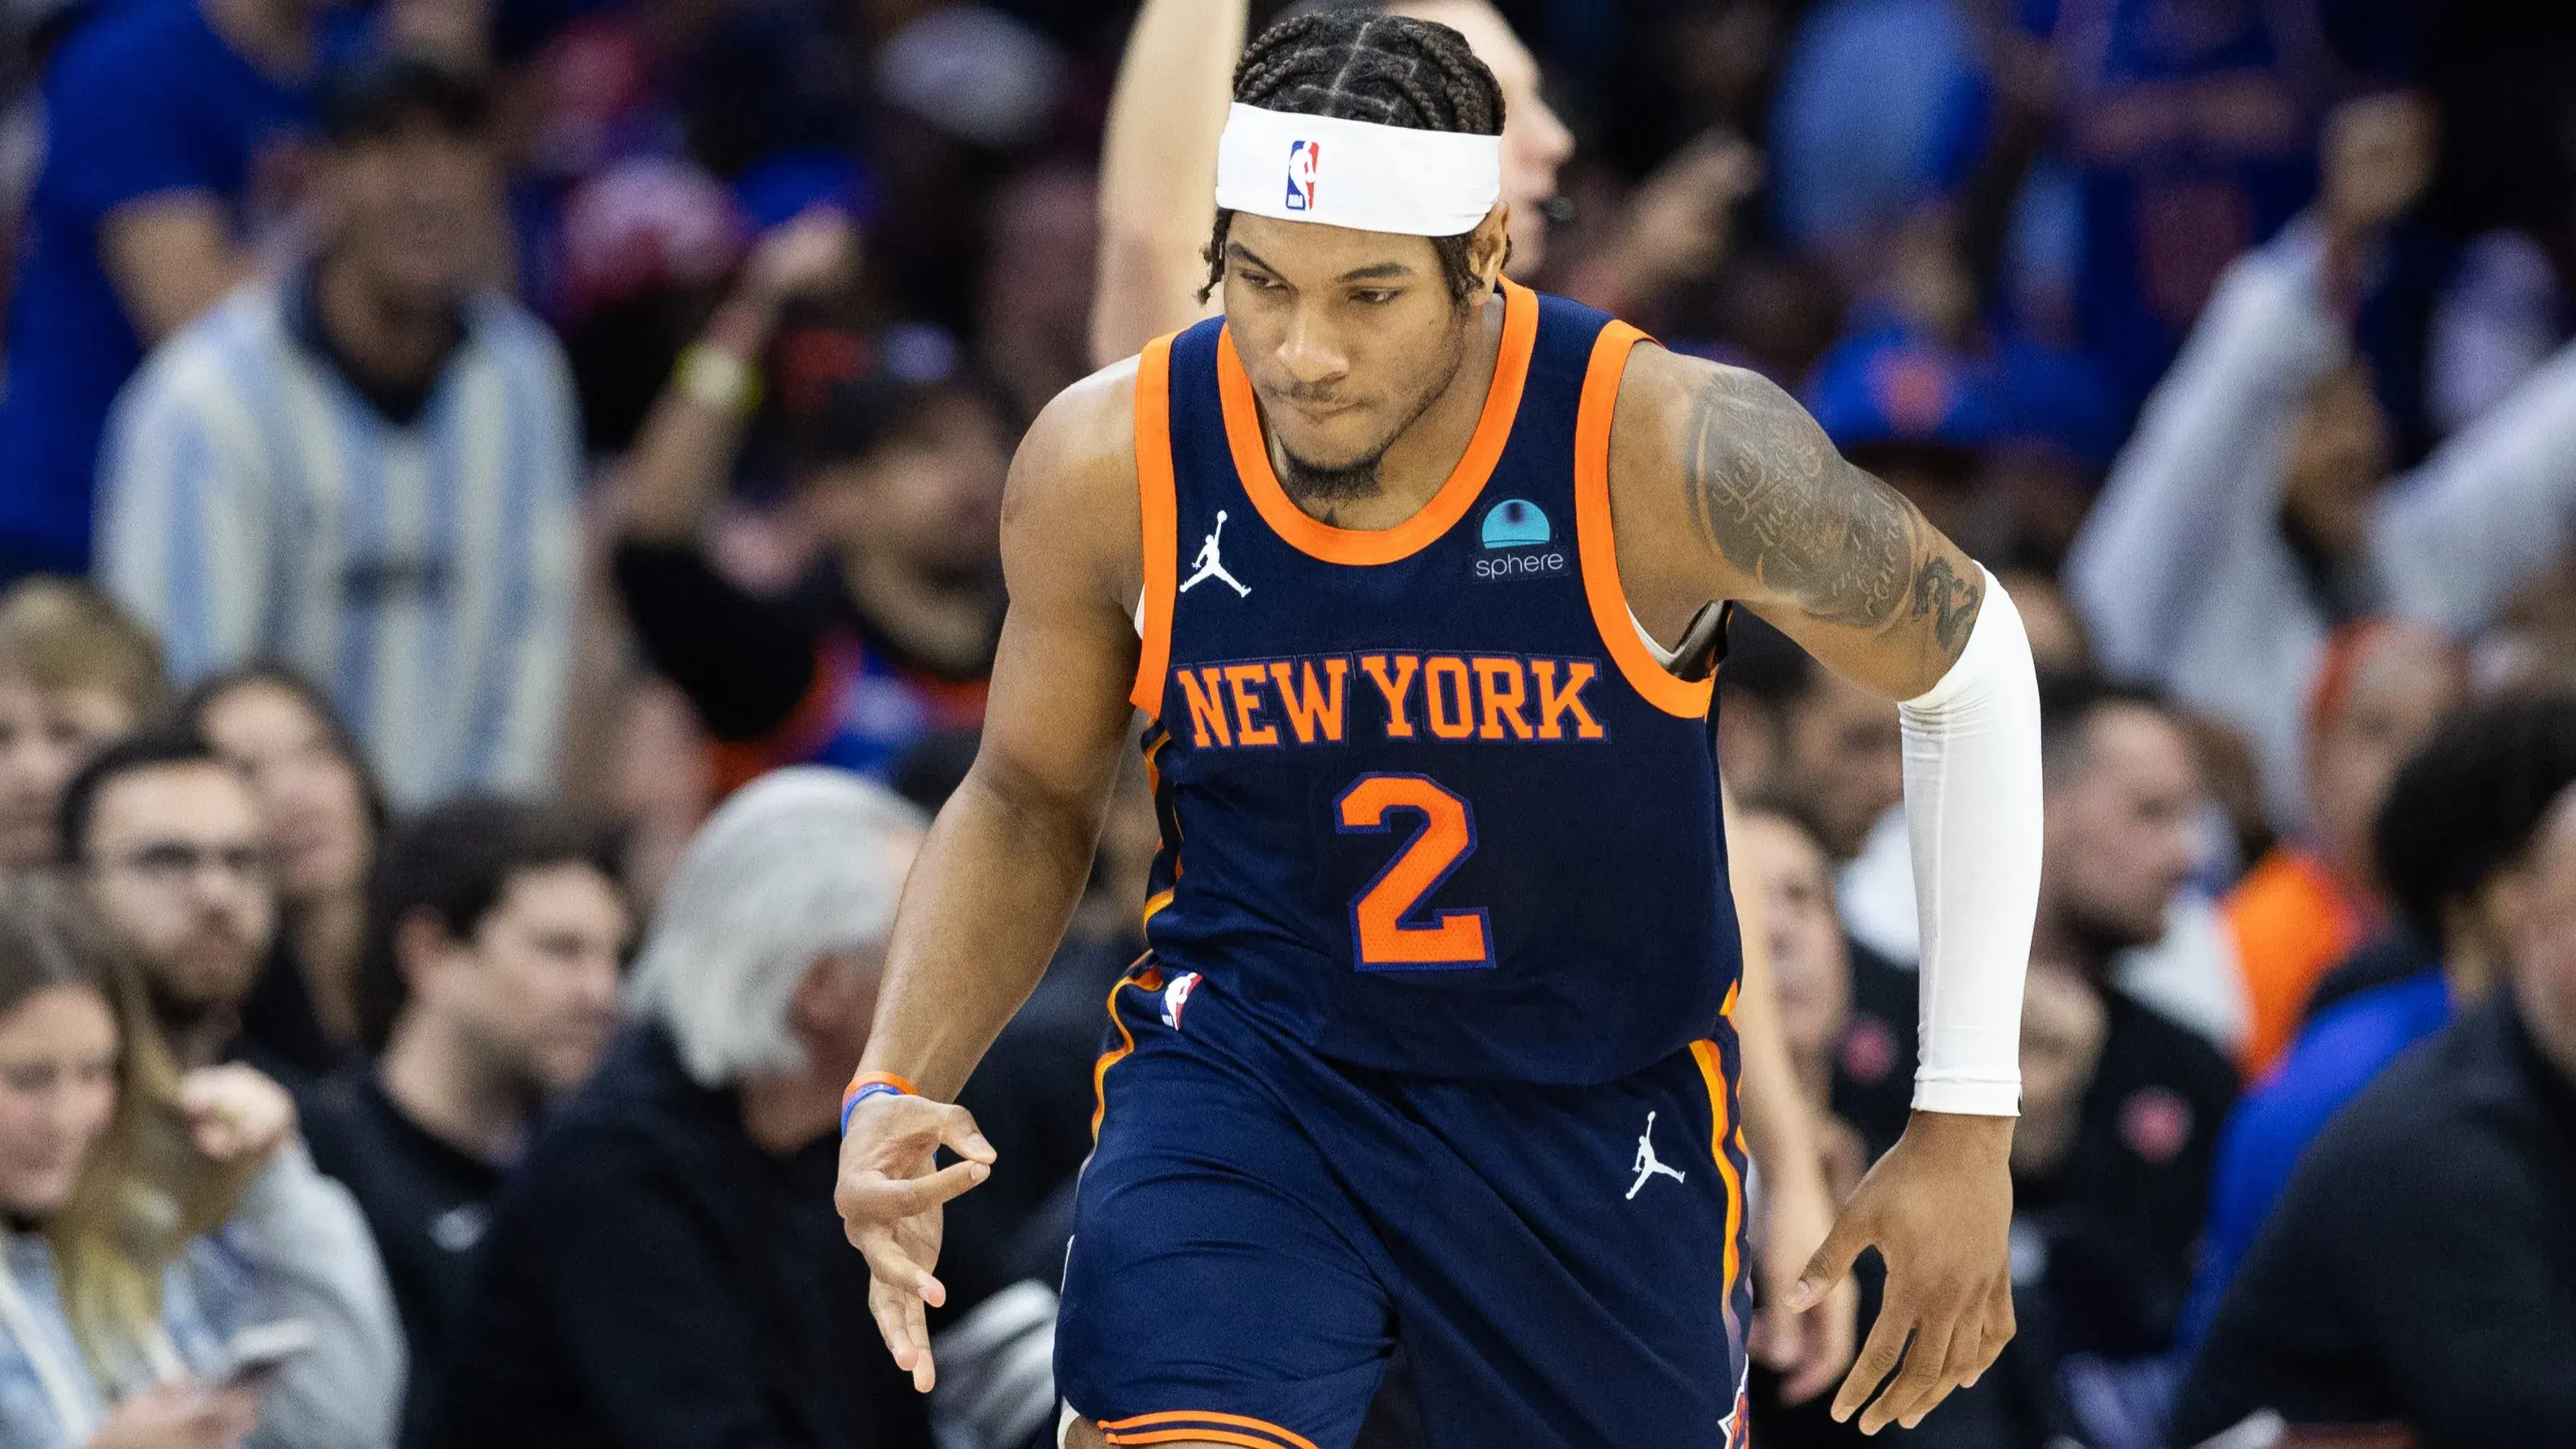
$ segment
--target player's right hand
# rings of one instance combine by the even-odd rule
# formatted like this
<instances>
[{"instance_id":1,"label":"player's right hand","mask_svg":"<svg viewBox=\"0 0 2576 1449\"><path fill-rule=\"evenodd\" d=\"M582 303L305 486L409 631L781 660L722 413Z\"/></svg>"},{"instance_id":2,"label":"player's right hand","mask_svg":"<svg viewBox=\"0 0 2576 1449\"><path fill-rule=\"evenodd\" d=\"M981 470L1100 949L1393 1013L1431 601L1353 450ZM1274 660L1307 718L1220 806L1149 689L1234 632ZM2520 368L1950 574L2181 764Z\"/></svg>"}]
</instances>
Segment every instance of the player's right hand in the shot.
<instances>
[{"instance_id":1,"label":"player's right hand","mask_svg":"<svg viewBox=\"0 0 2576 1449\"><path fill-rule=\"evenodd\" d=\"M935 1381L925 1310L945 1302L945 1288L933 1274L942 1240L942 1205L988 1178L996 1155L965 1108L910 1095L881 1093L860 1099L851 1115L841 1149L835 1202L849 1240L866 1258L871 1274L870 1310L897 1366L912 1374L917 1391L928 1393ZM936 1169L935 1153L944 1146L961 1160Z\"/></svg>"}]
</instances>

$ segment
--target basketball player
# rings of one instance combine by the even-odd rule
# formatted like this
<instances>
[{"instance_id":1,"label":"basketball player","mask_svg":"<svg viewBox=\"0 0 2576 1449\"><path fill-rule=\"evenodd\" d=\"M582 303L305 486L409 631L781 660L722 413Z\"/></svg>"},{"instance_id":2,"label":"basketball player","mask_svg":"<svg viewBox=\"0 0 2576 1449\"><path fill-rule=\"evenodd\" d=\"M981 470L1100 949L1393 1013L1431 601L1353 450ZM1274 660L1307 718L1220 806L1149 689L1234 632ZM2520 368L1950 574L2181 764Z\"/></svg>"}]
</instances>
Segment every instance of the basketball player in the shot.
<instances>
[{"instance_id":1,"label":"basketball player","mask_svg":"<svg viewBox=\"0 0 2576 1449\"><path fill-rule=\"evenodd\" d=\"M1151 339L1212 315L1203 245L1215 211L1212 190L1234 69L1242 54L1248 0L1143 0L1131 27L1102 142L1099 249L1092 316L1094 359L1103 366L1137 352ZM1742 1049L1743 1136L1762 1188L1754 1230L1756 1284L1791 1283L1830 1230L1837 1198L1828 1186L1819 1131L1793 1078L1759 931L1748 931L1735 1024ZM1574 140L1544 100L1538 61L1490 0L1305 0L1301 8L1373 9L1448 25L1495 77L1505 108L1500 148L1500 199L1508 209L1506 275L1524 281L1542 261L1559 171ZM1847 1281L1810 1312L1789 1313L1775 1290L1759 1305L1749 1338L1755 1359L1783 1377L1784 1402L1800 1403L1824 1391L1852 1362L1858 1287ZM1647 206L1659 182L1650 178L1629 200L1632 207ZM1731 871L1755 865L1730 847Z\"/></svg>"},{"instance_id":2,"label":"basketball player","mask_svg":"<svg viewBox=\"0 0 2576 1449\"><path fill-rule=\"evenodd\" d=\"M1454 31L1401 17L1328 11L1274 25L1245 54L1220 155L1212 272L1226 311L1067 391L1034 424L1015 464L1003 539L1011 594L981 754L914 867L865 1061L847 1096L838 1206L875 1279L871 1305L894 1356L926 1390L941 1204L989 1175L994 1153L951 1098L1041 971L1083 882L1133 702L1154 717L1145 744L1165 834L1146 922L1151 949L1110 997L1116 1045L1099 1066L1098 1150L1084 1173L1056 1346L1069 1443L1346 1449L1399 1335L1434 1445L1654 1445L1740 1441L1746 1288L1733 1010L1738 958L1707 709L1720 599L1754 608L1831 666L1903 704L1925 944L1923 1073L1909 1130L1866 1179L1788 1297L1812 1303L1872 1244L1890 1265L1885 1307L1834 1408L1869 1429L1913 1421L1987 1365L2012 1330L2006 1245L2018 1006L2040 855L2036 693L2018 617L2001 588L1882 484L1844 463L1787 397L1751 375L1663 352L1618 322L1501 281L1509 217L1499 198L1500 92Z\"/></svg>"}]
</instances>

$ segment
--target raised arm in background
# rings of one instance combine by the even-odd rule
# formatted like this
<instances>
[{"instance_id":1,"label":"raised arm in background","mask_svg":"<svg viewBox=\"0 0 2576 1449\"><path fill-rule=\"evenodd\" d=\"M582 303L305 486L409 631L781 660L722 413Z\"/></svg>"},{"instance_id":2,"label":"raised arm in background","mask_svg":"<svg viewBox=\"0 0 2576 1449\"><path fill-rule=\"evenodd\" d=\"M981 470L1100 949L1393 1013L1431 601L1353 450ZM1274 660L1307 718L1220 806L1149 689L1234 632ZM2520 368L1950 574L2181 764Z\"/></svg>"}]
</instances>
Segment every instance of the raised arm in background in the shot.
<instances>
[{"instance_id":1,"label":"raised arm in background","mask_svg":"<svg viewBox=\"0 0 2576 1449\"><path fill-rule=\"evenodd\" d=\"M812 621L791 607L754 596L713 567L703 553L702 531L725 491L757 394L756 371L788 300L846 284L860 245L854 226L835 212L816 211L773 230L760 240L734 295L719 309L649 413L623 466L624 511L611 562L615 582L647 655L688 695L710 732L728 741L763 737L789 718L812 682L817 644Z\"/></svg>"},{"instance_id":2,"label":"raised arm in background","mask_svg":"<svg viewBox=\"0 0 2576 1449\"><path fill-rule=\"evenodd\" d=\"M1635 343L1628 357L1606 446L1618 579L1639 622L1668 640L1710 599L1729 598L1753 609L1838 673L1899 703L1907 735L1906 789L1923 935L1923 1058L1912 1119L1901 1141L1870 1171L1785 1299L1789 1310L1807 1309L1843 1281L1860 1250L1877 1245L1889 1266L1885 1305L1833 1408L1871 1433L1891 1422L1916 1423L1952 1388L1981 1374L2011 1335L2009 1146L2018 1094L2018 1013L2038 884L2039 806L2036 682L2016 609L1990 576L1882 482L1840 458L1812 417L1760 376Z\"/></svg>"},{"instance_id":3,"label":"raised arm in background","mask_svg":"<svg viewBox=\"0 0 2576 1449\"><path fill-rule=\"evenodd\" d=\"M622 469L626 494L623 536L653 544L695 545L707 517L722 496L756 396L755 373L785 305L795 297L842 284L857 259L858 237L853 223L836 211L816 209L765 235L754 250L737 291L717 313L648 414Z\"/></svg>"},{"instance_id":4,"label":"raised arm in background","mask_svg":"<svg viewBox=\"0 0 2576 1449\"><path fill-rule=\"evenodd\" d=\"M2409 96L2380 96L2349 104L2330 121L2319 204L2313 216L2230 266L2177 361L2155 391L2070 553L2065 578L2106 669L2124 678L2166 679L2178 640L2208 605L2244 597L2225 577L2262 555L2247 544L2275 537L2284 497L2281 463L2286 434L2319 383L2351 354L2343 303L2359 252L2413 200L2430 177L2431 121L2422 103Z\"/></svg>"},{"instance_id":5,"label":"raised arm in background","mask_svg":"<svg viewBox=\"0 0 2576 1449\"><path fill-rule=\"evenodd\" d=\"M138 336L148 348L206 311L253 273L253 254L234 238L227 210L221 198L195 191L141 197L112 211L99 225L99 258Z\"/></svg>"},{"instance_id":6,"label":"raised arm in background","mask_svg":"<svg viewBox=\"0 0 2576 1449\"><path fill-rule=\"evenodd\" d=\"M1092 359L1099 366L1133 354L1152 338L1190 325L1210 310L1195 294L1207 271L1200 251L1211 231L1218 142L1230 104L1232 73L1245 44L1247 0L1144 0L1130 33L1111 101L1102 147L1099 196L1100 234L1091 330Z\"/></svg>"}]
</instances>

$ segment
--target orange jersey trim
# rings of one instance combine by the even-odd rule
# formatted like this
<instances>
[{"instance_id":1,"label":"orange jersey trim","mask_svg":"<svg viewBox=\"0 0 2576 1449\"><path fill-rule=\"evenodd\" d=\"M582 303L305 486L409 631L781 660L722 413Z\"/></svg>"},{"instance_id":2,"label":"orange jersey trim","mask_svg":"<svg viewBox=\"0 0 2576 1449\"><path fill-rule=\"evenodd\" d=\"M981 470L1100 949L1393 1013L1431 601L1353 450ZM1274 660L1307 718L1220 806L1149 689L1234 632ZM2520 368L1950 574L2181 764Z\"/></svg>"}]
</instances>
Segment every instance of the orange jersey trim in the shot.
<instances>
[{"instance_id":1,"label":"orange jersey trim","mask_svg":"<svg viewBox=\"0 0 2576 1449\"><path fill-rule=\"evenodd\" d=\"M1660 710L1680 718L1705 719L1711 706L1715 680L1685 681L1677 678L1650 654L1638 632L1619 578L1609 474L1612 423L1625 365L1633 347L1646 336L1628 324L1612 321L1596 339L1581 392L1575 435L1574 481L1579 559L1586 595L1599 637L1631 688Z\"/></svg>"},{"instance_id":2,"label":"orange jersey trim","mask_svg":"<svg viewBox=\"0 0 2576 1449\"><path fill-rule=\"evenodd\" d=\"M1149 343L1140 355L1135 385L1134 424L1143 562L1139 660L1130 695L1132 705L1159 718L1169 658L1177 569L1176 491L1169 421L1170 335Z\"/></svg>"},{"instance_id":3,"label":"orange jersey trim","mask_svg":"<svg viewBox=\"0 0 2576 1449\"><path fill-rule=\"evenodd\" d=\"M1733 1120L1723 1066L1713 1041L1693 1041L1690 1049L1706 1084L1712 1111L1711 1153L1727 1192L1727 1212L1723 1253L1724 1278L1730 1295L1740 1278L1740 1232L1744 1217L1744 1196L1741 1181L1729 1151L1730 1139L1740 1148L1740 1123ZM1733 997L1731 992L1728 1004L1731 1009Z\"/></svg>"},{"instance_id":4,"label":"orange jersey trim","mask_svg":"<svg viewBox=\"0 0 2576 1449\"><path fill-rule=\"evenodd\" d=\"M1304 553L1330 563L1364 566L1390 563L1412 555L1447 532L1466 515L1498 463L1510 435L1524 389L1537 334L1539 302L1530 290L1506 279L1501 284L1505 302L1503 331L1493 377L1476 427L1465 453L1439 491L1415 515L1384 531L1343 529L1312 518L1288 498L1273 469L1256 399L1228 328L1220 334L1217 351L1219 389L1229 449L1244 490L1272 531Z\"/></svg>"},{"instance_id":5,"label":"orange jersey trim","mask_svg":"<svg viewBox=\"0 0 2576 1449\"><path fill-rule=\"evenodd\" d=\"M1129 1433L1103 1430L1104 1441L1112 1445L1144 1445L1185 1441L1215 1443L1247 1449L1283 1449L1281 1439L1259 1438L1219 1428L1183 1427L1163 1430ZM1310 1446L1310 1441L1299 1439L1288 1442Z\"/></svg>"},{"instance_id":6,"label":"orange jersey trim","mask_svg":"<svg viewBox=\"0 0 2576 1449\"><path fill-rule=\"evenodd\" d=\"M1106 1006L1112 1023L1120 1036L1120 1045L1102 1053L1094 1066L1095 1109L1091 1124L1092 1134L1096 1145L1105 1113L1105 1079L1110 1068L1133 1052L1135 1045L1132 1033L1118 1017L1116 997L1120 990L1133 986L1150 991L1160 991L1162 983L1158 969L1148 968L1141 972L1121 978L1111 989L1106 999Z\"/></svg>"},{"instance_id":7,"label":"orange jersey trim","mask_svg":"<svg viewBox=\"0 0 2576 1449\"><path fill-rule=\"evenodd\" d=\"M1318 1449L1311 1440L1288 1429L1248 1416L1208 1411L1166 1411L1097 1424L1111 1443L1132 1444L1163 1442L1195 1438L1233 1444L1251 1445L1256 1449L1278 1449L1282 1442L1294 1449ZM1150 1426L1176 1424L1196 1425L1225 1425L1257 1431L1275 1438L1258 1439L1199 1429L1166 1430L1144 1435L1128 1432Z\"/></svg>"}]
</instances>

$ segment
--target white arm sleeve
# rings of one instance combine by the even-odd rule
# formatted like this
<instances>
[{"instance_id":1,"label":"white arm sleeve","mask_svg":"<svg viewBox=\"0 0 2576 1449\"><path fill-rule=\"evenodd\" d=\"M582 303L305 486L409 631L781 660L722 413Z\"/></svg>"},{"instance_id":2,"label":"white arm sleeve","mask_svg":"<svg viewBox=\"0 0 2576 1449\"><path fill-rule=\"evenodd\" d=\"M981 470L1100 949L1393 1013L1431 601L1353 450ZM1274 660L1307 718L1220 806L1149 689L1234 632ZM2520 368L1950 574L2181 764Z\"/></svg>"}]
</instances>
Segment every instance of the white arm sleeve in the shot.
<instances>
[{"instance_id":1,"label":"white arm sleeve","mask_svg":"<svg viewBox=\"0 0 2576 1449\"><path fill-rule=\"evenodd\" d=\"M1931 690L1898 706L1903 729L1904 785L1921 939L1919 1064L1913 1106L1919 1110L1995 1116L2017 1115L2019 1017L2039 882L2042 834L2039 704L2030 651L2020 615L2001 584L1987 571L1983 604L1961 657Z\"/></svg>"}]
</instances>

